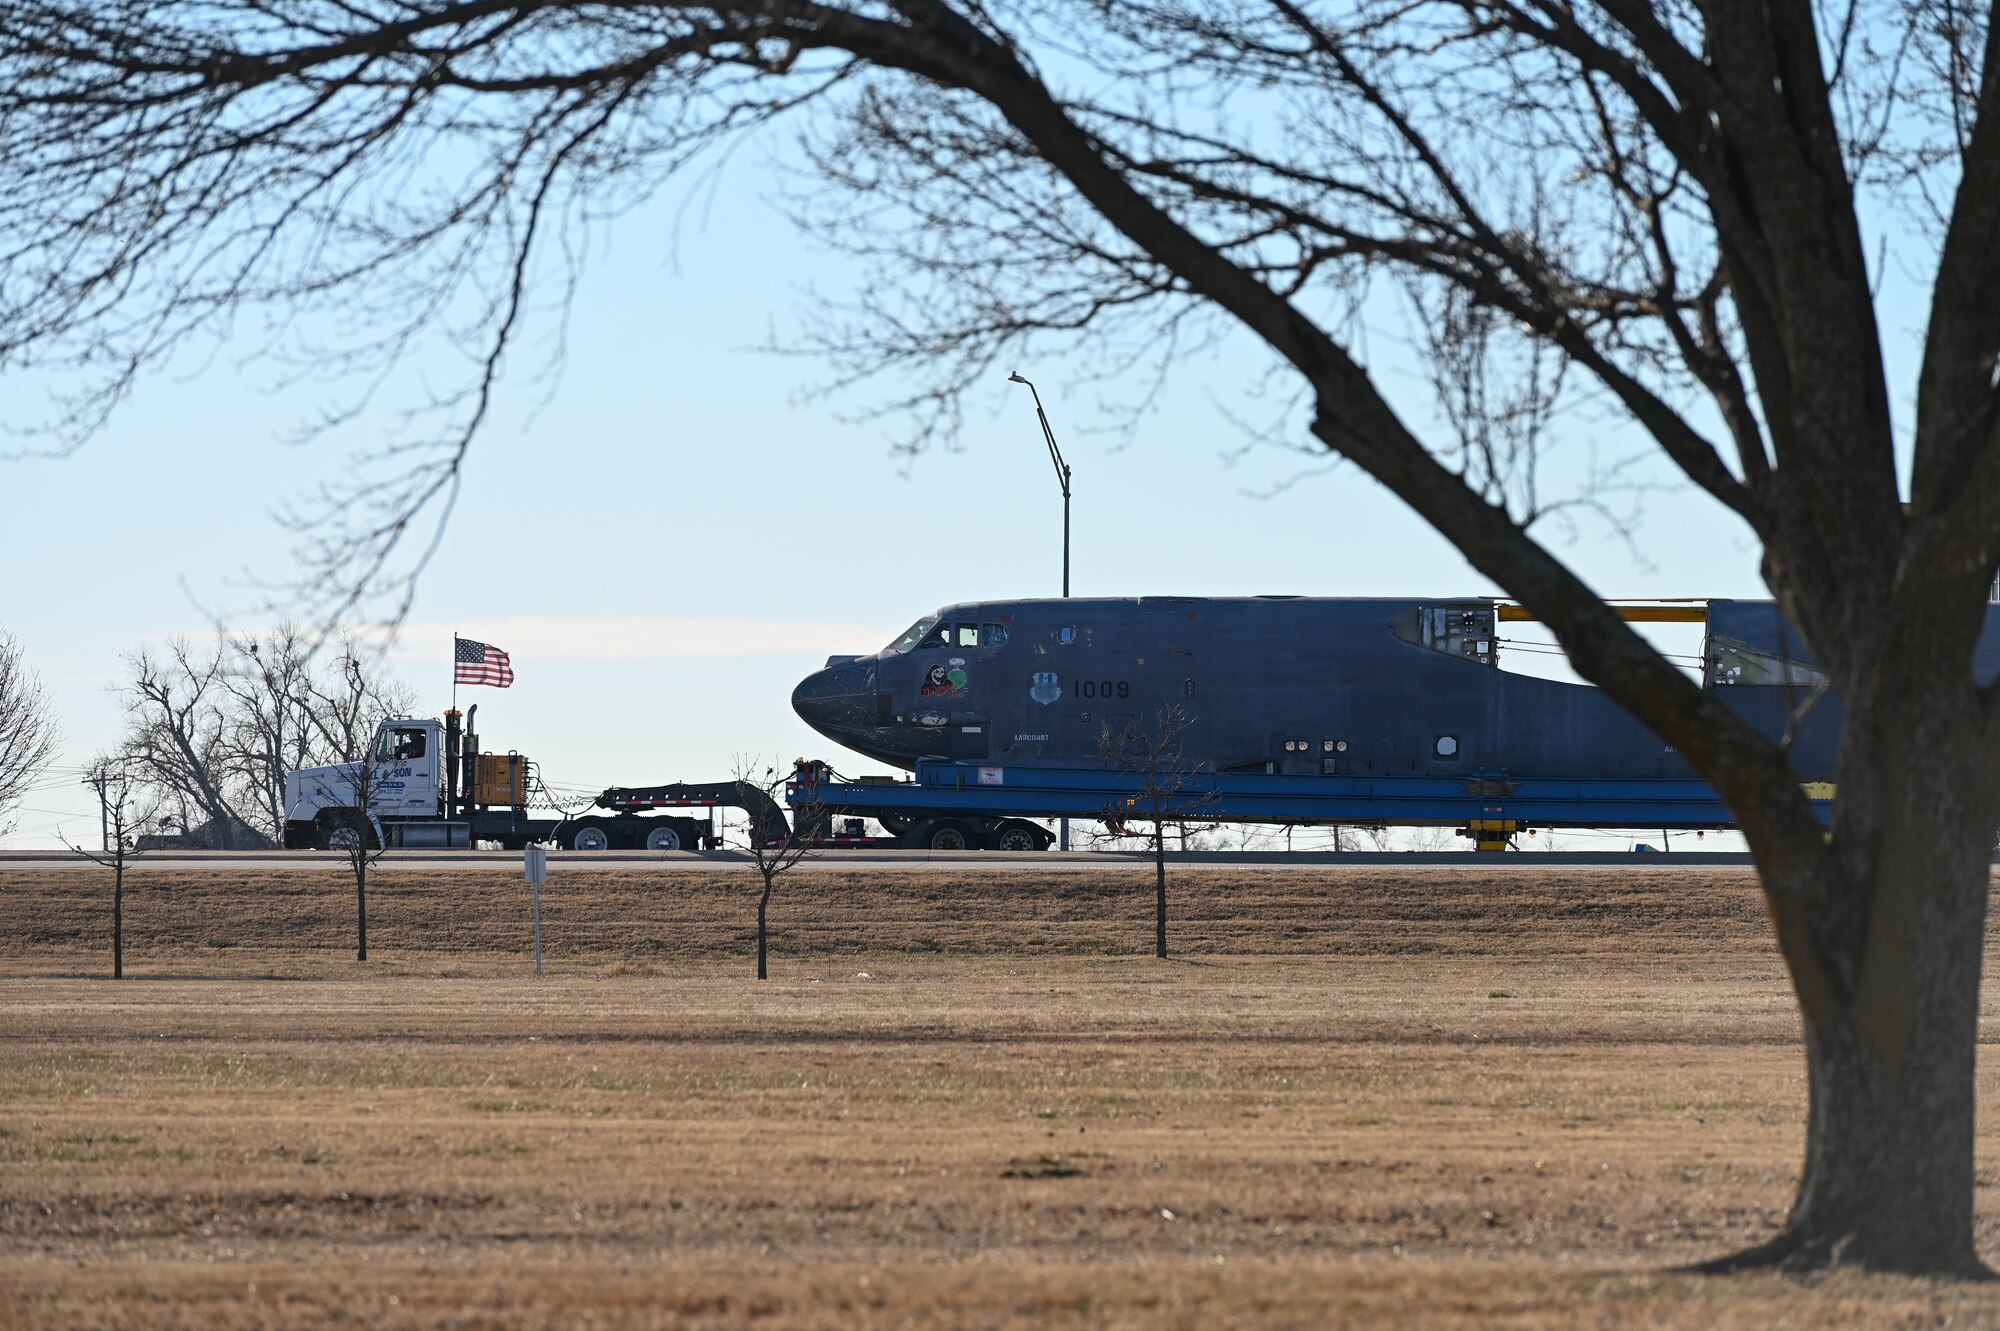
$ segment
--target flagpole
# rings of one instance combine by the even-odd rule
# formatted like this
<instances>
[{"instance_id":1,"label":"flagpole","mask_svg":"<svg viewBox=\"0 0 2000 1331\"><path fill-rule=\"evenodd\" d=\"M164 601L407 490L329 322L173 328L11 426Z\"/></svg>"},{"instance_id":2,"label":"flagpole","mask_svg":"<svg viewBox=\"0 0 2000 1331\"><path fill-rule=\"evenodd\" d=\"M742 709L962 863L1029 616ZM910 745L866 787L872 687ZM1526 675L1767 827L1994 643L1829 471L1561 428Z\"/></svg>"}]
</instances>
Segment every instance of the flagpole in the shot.
<instances>
[{"instance_id":1,"label":"flagpole","mask_svg":"<svg viewBox=\"0 0 2000 1331\"><path fill-rule=\"evenodd\" d=\"M457 672L456 665L458 636L454 630L453 639L452 664L453 676L452 701L452 711L457 712L456 696L457 692Z\"/></svg>"}]
</instances>

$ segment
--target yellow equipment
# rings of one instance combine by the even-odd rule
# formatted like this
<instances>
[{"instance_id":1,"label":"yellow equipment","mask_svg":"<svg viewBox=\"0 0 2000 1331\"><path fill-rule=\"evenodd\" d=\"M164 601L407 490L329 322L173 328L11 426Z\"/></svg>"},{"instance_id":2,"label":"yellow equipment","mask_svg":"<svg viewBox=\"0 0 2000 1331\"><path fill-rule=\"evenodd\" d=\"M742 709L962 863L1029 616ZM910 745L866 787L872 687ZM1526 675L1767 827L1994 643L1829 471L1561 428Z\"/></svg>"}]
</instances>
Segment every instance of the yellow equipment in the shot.
<instances>
[{"instance_id":1,"label":"yellow equipment","mask_svg":"<svg viewBox=\"0 0 2000 1331\"><path fill-rule=\"evenodd\" d=\"M1610 608L1627 622L1672 623L1706 623L1709 615L1707 601L1693 603L1671 604L1611 604ZM1538 617L1520 604L1502 603L1498 607L1498 619L1502 622L1539 622Z\"/></svg>"},{"instance_id":2,"label":"yellow equipment","mask_svg":"<svg viewBox=\"0 0 2000 1331\"><path fill-rule=\"evenodd\" d=\"M1614 601L1612 612L1627 624L1708 624L1708 601L1676 606L1621 606ZM1500 602L1500 624L1540 624L1540 618L1525 606L1515 606L1509 602Z\"/></svg>"},{"instance_id":3,"label":"yellow equipment","mask_svg":"<svg viewBox=\"0 0 2000 1331\"><path fill-rule=\"evenodd\" d=\"M481 753L477 757L474 784L473 803L480 806L502 806L520 808L526 804L528 762L523 755L511 752L504 754Z\"/></svg>"},{"instance_id":4,"label":"yellow equipment","mask_svg":"<svg viewBox=\"0 0 2000 1331\"><path fill-rule=\"evenodd\" d=\"M1512 837L1520 830L1519 821L1512 819L1490 818L1470 819L1467 827L1459 831L1458 835L1475 840L1477 850L1485 852L1497 852L1507 850Z\"/></svg>"}]
</instances>

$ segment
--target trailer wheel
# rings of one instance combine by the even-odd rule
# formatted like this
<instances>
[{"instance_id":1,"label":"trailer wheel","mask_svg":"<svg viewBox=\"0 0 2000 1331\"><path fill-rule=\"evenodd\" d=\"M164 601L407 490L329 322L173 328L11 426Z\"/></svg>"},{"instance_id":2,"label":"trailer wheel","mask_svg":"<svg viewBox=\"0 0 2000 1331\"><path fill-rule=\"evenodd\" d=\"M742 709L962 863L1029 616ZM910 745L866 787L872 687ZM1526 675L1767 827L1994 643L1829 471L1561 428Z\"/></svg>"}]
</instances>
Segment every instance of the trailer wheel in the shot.
<instances>
[{"instance_id":1,"label":"trailer wheel","mask_svg":"<svg viewBox=\"0 0 2000 1331\"><path fill-rule=\"evenodd\" d=\"M914 827L916 820L912 818L877 814L874 819L892 836L901 836L906 834Z\"/></svg>"},{"instance_id":2,"label":"trailer wheel","mask_svg":"<svg viewBox=\"0 0 2000 1331\"><path fill-rule=\"evenodd\" d=\"M998 848L1003 851L1014 852L1039 851L1044 847L1043 834L1031 825L1020 822L1010 822L1002 825L996 839Z\"/></svg>"},{"instance_id":3,"label":"trailer wheel","mask_svg":"<svg viewBox=\"0 0 2000 1331\"><path fill-rule=\"evenodd\" d=\"M961 851L969 849L972 844L972 838L964 826L955 822L941 822L932 829L927 839L928 848L934 851Z\"/></svg>"},{"instance_id":4,"label":"trailer wheel","mask_svg":"<svg viewBox=\"0 0 2000 1331\"><path fill-rule=\"evenodd\" d=\"M646 849L656 851L676 851L683 848L683 840L678 830L670 825L662 825L646 830L644 844Z\"/></svg>"},{"instance_id":5,"label":"trailer wheel","mask_svg":"<svg viewBox=\"0 0 2000 1331\"><path fill-rule=\"evenodd\" d=\"M599 820L592 819L580 822L571 830L567 838L569 849L583 851L593 851L610 849L611 837L608 828Z\"/></svg>"}]
</instances>

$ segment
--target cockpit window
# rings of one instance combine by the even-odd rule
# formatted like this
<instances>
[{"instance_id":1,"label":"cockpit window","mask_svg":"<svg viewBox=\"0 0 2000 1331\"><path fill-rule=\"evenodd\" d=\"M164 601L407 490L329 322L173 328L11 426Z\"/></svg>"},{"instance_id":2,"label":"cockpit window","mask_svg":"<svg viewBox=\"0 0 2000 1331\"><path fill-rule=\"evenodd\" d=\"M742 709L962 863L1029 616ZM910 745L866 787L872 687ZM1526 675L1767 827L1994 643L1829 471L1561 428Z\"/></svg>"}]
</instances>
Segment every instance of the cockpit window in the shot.
<instances>
[{"instance_id":1,"label":"cockpit window","mask_svg":"<svg viewBox=\"0 0 2000 1331\"><path fill-rule=\"evenodd\" d=\"M936 625L938 621L930 616L918 621L891 643L884 651L891 653L904 652L913 649Z\"/></svg>"},{"instance_id":2,"label":"cockpit window","mask_svg":"<svg viewBox=\"0 0 2000 1331\"><path fill-rule=\"evenodd\" d=\"M1003 625L944 621L934 618L927 618L919 621L892 643L885 651L890 654L912 650L953 649L971 650L988 649L1003 645L1007 638L1007 630Z\"/></svg>"}]
</instances>

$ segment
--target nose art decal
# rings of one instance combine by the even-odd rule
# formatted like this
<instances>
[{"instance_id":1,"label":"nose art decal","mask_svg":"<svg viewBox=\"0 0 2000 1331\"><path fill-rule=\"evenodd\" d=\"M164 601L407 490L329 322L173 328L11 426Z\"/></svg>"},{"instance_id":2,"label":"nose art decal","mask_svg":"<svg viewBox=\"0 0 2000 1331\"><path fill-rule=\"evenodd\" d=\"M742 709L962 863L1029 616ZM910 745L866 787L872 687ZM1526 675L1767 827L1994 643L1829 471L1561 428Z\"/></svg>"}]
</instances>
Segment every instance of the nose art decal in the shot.
<instances>
[{"instance_id":1,"label":"nose art decal","mask_svg":"<svg viewBox=\"0 0 2000 1331\"><path fill-rule=\"evenodd\" d=\"M920 696L927 698L962 698L970 678L963 658L951 658L948 664L934 665L927 672L920 689Z\"/></svg>"}]
</instances>

